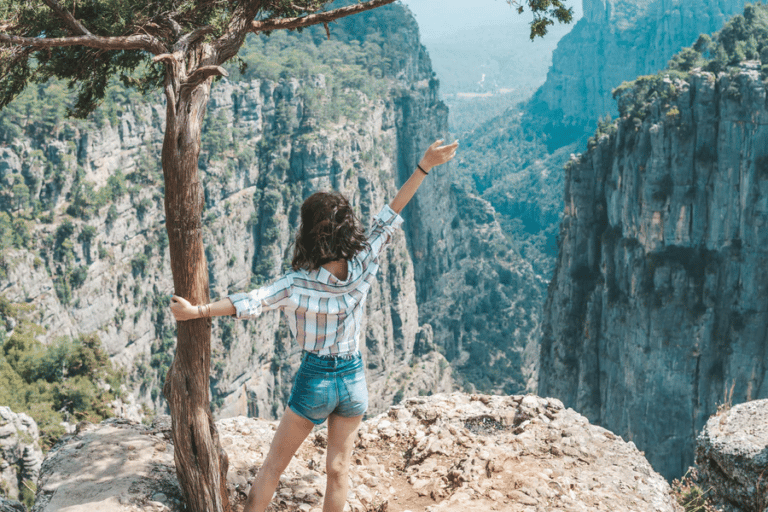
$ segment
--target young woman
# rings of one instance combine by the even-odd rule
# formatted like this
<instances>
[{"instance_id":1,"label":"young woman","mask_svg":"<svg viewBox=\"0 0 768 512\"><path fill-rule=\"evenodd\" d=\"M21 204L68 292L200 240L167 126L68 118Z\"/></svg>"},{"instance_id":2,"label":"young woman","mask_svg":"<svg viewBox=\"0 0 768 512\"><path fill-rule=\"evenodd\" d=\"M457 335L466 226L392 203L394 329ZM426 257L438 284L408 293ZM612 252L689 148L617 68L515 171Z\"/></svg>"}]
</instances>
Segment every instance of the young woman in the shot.
<instances>
[{"instance_id":1,"label":"young woman","mask_svg":"<svg viewBox=\"0 0 768 512\"><path fill-rule=\"evenodd\" d=\"M301 207L301 226L297 235L292 265L293 270L269 285L247 293L237 293L217 302L195 306L177 295L171 298L171 309L177 321L213 316L235 316L239 318L253 318L266 309L281 309L286 313L291 331L304 352L287 407L274 437L268 454L253 484L245 506L244 512L263 512L272 498L282 473L301 444L314 427L328 420L328 440L326 469L327 483L323 512L342 512L348 491L348 472L355 436L369 401L363 365L358 348L360 323L366 298L378 269L379 255L403 220L399 215L433 167L445 163L454 157L459 141L442 147L439 139L428 148L417 168L389 205L384 207L374 219L372 230L366 238L347 200L339 194L318 192L309 197Z\"/></svg>"}]
</instances>

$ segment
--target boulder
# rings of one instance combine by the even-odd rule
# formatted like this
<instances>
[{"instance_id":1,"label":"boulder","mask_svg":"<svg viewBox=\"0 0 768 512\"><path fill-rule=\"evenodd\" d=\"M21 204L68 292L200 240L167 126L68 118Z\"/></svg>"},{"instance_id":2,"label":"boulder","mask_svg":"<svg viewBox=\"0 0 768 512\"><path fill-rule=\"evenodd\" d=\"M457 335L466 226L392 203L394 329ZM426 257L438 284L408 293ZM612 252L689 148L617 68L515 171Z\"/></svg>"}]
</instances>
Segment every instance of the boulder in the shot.
<instances>
[{"instance_id":1,"label":"boulder","mask_svg":"<svg viewBox=\"0 0 768 512\"><path fill-rule=\"evenodd\" d=\"M699 484L702 489L709 489L711 499L726 512L762 512L768 509L768 400L756 400L736 405L711 417L697 439L696 462L699 474Z\"/></svg>"}]
</instances>

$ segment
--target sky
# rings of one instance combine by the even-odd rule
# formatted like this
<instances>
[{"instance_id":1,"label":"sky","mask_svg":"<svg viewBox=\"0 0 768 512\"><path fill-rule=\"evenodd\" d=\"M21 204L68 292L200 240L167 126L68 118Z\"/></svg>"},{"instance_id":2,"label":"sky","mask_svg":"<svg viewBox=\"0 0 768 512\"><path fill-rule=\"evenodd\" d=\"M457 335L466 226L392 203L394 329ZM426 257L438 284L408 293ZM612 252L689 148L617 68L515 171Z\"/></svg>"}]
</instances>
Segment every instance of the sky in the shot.
<instances>
[{"instance_id":1,"label":"sky","mask_svg":"<svg viewBox=\"0 0 768 512\"><path fill-rule=\"evenodd\" d=\"M515 9L503 0L402 0L414 14L419 25L423 40L437 39L461 29L504 24L526 24L530 22L531 18L527 8L525 14L519 16ZM581 16L582 9L581 0L568 0L568 4L574 8L574 13L576 18Z\"/></svg>"}]
</instances>

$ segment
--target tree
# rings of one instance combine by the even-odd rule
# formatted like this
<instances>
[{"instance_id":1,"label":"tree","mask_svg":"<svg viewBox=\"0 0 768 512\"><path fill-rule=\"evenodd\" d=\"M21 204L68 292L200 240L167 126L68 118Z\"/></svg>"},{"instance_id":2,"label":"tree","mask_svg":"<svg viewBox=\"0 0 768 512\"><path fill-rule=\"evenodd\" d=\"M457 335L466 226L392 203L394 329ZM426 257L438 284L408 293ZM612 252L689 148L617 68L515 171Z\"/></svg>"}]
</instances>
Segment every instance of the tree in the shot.
<instances>
[{"instance_id":1,"label":"tree","mask_svg":"<svg viewBox=\"0 0 768 512\"><path fill-rule=\"evenodd\" d=\"M214 76L227 76L222 64L236 57L248 33L267 33L280 29L299 29L323 23L330 38L329 23L343 17L383 6L396 0L371 0L326 10L330 0L0 0L0 109L9 103L30 83L42 83L53 77L65 79L76 92L76 99L69 111L72 116L85 117L103 100L109 84L116 79L145 93L162 87L166 101L166 125L162 150L166 223L175 292L195 303L209 302L209 286L201 226L204 193L198 177L198 160L201 144L201 129ZM202 512L229 511L226 489L227 455L221 448L209 405L210 344L211 324L208 318L178 324L178 346L163 389L171 411L176 470L190 510ZM530 36L543 35L553 20L571 21L571 11L559 0L524 0L534 14ZM522 11L523 5L514 0L505 0Z\"/></svg>"}]
</instances>

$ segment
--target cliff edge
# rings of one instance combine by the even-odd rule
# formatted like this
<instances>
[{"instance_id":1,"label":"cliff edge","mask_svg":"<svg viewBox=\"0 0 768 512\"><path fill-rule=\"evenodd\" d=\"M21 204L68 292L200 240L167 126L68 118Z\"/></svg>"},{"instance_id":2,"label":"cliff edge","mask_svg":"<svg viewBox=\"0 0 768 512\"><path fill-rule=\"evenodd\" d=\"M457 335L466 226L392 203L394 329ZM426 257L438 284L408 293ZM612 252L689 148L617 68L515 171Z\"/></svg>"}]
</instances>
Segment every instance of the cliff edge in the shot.
<instances>
[{"instance_id":1,"label":"cliff edge","mask_svg":"<svg viewBox=\"0 0 768 512\"><path fill-rule=\"evenodd\" d=\"M494 396L453 393L410 399L363 423L353 453L349 507L353 511L423 511L438 512L476 510L531 511L545 509L549 511L599 510L622 511L680 511L665 480L655 472L634 445L595 425L555 400L530 396ZM52 449L42 467L35 512L66 509L81 512L109 509L116 512L143 510L175 511L183 508L175 475L168 421L158 420L152 427L111 419L99 425L87 426ZM221 420L216 424L230 459L228 485L235 510L239 510L253 478L267 451L277 423L260 419L240 417ZM277 511L319 512L325 485L324 466L326 436L324 427L310 434L283 475L274 500Z\"/></svg>"}]
</instances>

